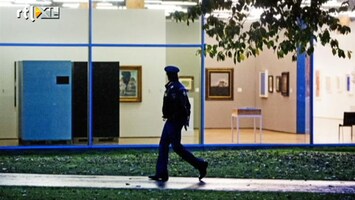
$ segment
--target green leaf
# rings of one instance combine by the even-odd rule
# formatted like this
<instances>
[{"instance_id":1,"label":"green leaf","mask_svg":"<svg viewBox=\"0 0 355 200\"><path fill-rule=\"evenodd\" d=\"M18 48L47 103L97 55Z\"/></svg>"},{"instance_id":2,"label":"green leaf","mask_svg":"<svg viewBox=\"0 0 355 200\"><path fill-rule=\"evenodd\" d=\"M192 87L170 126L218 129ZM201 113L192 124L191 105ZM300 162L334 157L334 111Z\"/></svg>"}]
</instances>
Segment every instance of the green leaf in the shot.
<instances>
[{"instance_id":1,"label":"green leaf","mask_svg":"<svg viewBox=\"0 0 355 200\"><path fill-rule=\"evenodd\" d=\"M327 0L311 1L311 6L305 6L301 5L302 1L284 0L269 0L265 1L259 0L242 0L236 1L226 0L203 0L201 3L188 9L188 13L176 12L173 15L176 21L183 21L192 22L200 16L206 14L207 18L203 28L208 36L215 38L219 45L218 45L222 54L216 50L207 50L207 54L212 57L217 55L217 60L224 60L226 56L230 57L234 51L238 53L233 54L234 62L239 62L252 55L256 56L265 48L276 50L276 54L279 59L290 53L295 55L297 46L309 54L314 51L312 41L318 41L325 46L330 43L330 49L334 55L341 57L345 57L345 50L339 51L339 44L333 33L343 34L344 35L350 33L351 29L349 27L340 25L338 19L332 15L337 12L344 11L347 7L345 3L339 8L330 8L327 10L323 10L322 6ZM248 13L252 7L264 8L259 20L253 21L249 27L244 27ZM232 10L229 20L220 19L209 14L217 10ZM351 58L351 53L347 52L347 57ZM246 48L251 45L252 49Z\"/></svg>"}]
</instances>

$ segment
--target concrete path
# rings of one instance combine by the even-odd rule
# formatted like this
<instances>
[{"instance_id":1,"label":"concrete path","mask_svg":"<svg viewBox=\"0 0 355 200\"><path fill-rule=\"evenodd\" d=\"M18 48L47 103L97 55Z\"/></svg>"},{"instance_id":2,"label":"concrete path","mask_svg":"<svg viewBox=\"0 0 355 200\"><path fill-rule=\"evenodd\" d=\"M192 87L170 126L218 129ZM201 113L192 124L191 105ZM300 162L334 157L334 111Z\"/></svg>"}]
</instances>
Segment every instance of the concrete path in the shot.
<instances>
[{"instance_id":1,"label":"concrete path","mask_svg":"<svg viewBox=\"0 0 355 200\"><path fill-rule=\"evenodd\" d=\"M27 174L5 173L0 173L0 186L24 186L47 187L69 187L92 188L109 188L132 189L170 189L205 190L228 191L257 191L280 192L303 192L326 193L338 193L355 194L355 181L325 181L309 180L307 181L301 180L249 179L207 178L209 177L204 178L203 181L199 181L198 178L184 177L170 177L168 182L163 183L154 181L142 176L112 176L90 175L60 175L38 174Z\"/></svg>"}]
</instances>

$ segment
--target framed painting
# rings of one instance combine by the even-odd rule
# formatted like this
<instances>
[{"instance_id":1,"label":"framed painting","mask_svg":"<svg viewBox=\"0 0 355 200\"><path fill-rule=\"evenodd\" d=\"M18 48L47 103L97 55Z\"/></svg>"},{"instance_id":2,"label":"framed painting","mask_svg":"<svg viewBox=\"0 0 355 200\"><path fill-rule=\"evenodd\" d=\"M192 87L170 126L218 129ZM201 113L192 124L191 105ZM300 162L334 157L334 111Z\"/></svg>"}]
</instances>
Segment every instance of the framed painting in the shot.
<instances>
[{"instance_id":1,"label":"framed painting","mask_svg":"<svg viewBox=\"0 0 355 200\"><path fill-rule=\"evenodd\" d=\"M276 92L280 92L280 86L281 80L281 76L276 76L275 81L275 90Z\"/></svg>"},{"instance_id":2,"label":"framed painting","mask_svg":"<svg viewBox=\"0 0 355 200\"><path fill-rule=\"evenodd\" d=\"M193 91L194 89L194 77L192 76L179 76L179 79L180 81L185 87L188 91Z\"/></svg>"},{"instance_id":3,"label":"framed painting","mask_svg":"<svg viewBox=\"0 0 355 200\"><path fill-rule=\"evenodd\" d=\"M333 87L332 84L332 78L329 76L325 76L325 88L327 92L327 93L331 94L333 89L331 88Z\"/></svg>"},{"instance_id":4,"label":"framed painting","mask_svg":"<svg viewBox=\"0 0 355 200\"><path fill-rule=\"evenodd\" d=\"M119 80L120 80L119 84L120 92L120 102L141 102L142 100L142 67L140 66L120 66L120 75Z\"/></svg>"},{"instance_id":5,"label":"framed painting","mask_svg":"<svg viewBox=\"0 0 355 200\"><path fill-rule=\"evenodd\" d=\"M232 68L207 68L206 71L206 100L233 100L233 83L234 69Z\"/></svg>"},{"instance_id":6,"label":"framed painting","mask_svg":"<svg viewBox=\"0 0 355 200\"><path fill-rule=\"evenodd\" d=\"M284 96L289 96L289 72L282 72L281 77L281 94Z\"/></svg>"},{"instance_id":7,"label":"framed painting","mask_svg":"<svg viewBox=\"0 0 355 200\"><path fill-rule=\"evenodd\" d=\"M266 69L265 71L261 71L259 74L259 96L263 98L267 98L268 96L268 89L269 91L268 82L268 72Z\"/></svg>"},{"instance_id":8,"label":"framed painting","mask_svg":"<svg viewBox=\"0 0 355 200\"><path fill-rule=\"evenodd\" d=\"M268 78L268 91L269 93L273 93L274 89L274 79L272 75L269 75Z\"/></svg>"}]
</instances>

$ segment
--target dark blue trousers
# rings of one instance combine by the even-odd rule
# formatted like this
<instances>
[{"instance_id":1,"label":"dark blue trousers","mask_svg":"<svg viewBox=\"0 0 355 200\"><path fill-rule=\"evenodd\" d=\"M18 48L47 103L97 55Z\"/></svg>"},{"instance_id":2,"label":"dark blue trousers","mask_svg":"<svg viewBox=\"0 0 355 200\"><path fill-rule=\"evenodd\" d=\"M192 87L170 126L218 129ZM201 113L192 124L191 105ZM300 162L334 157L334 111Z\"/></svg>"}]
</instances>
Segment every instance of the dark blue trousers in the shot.
<instances>
[{"instance_id":1,"label":"dark blue trousers","mask_svg":"<svg viewBox=\"0 0 355 200\"><path fill-rule=\"evenodd\" d=\"M169 147L171 143L173 149L179 156L190 164L198 170L203 162L203 160L195 157L192 153L185 149L181 142L181 131L183 127L183 123L170 120L166 120L162 133L159 145L159 155L157 160L156 171L156 175L160 177L168 176L168 169L167 169L169 153Z\"/></svg>"}]
</instances>

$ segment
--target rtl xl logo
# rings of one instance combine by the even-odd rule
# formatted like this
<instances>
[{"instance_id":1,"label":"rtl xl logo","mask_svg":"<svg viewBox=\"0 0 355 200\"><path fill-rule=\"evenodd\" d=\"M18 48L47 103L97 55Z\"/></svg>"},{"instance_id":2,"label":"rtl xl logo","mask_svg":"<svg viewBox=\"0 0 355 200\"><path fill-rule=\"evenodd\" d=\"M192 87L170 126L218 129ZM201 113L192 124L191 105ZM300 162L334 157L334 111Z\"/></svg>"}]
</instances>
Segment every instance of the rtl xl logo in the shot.
<instances>
[{"instance_id":1,"label":"rtl xl logo","mask_svg":"<svg viewBox=\"0 0 355 200\"><path fill-rule=\"evenodd\" d=\"M59 19L60 17L60 8L58 7L43 7L29 6L22 9L17 10L17 18L21 18L22 15L26 20L30 19L33 23L36 19Z\"/></svg>"}]
</instances>

